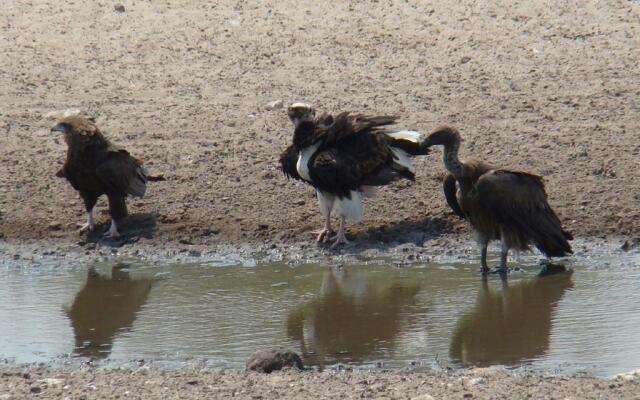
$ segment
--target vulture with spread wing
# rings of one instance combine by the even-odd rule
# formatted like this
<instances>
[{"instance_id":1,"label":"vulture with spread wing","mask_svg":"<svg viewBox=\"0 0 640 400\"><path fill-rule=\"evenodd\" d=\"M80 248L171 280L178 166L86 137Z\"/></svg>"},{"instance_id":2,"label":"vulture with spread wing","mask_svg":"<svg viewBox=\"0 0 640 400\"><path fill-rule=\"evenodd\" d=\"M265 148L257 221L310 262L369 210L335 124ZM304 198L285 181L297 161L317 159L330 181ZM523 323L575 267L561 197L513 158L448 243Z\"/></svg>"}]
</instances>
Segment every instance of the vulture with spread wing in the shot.
<instances>
[{"instance_id":1,"label":"vulture with spread wing","mask_svg":"<svg viewBox=\"0 0 640 400\"><path fill-rule=\"evenodd\" d=\"M508 252L511 248L518 251L528 251L533 243L546 257L563 257L573 252L568 241L573 239L571 234L564 230L559 219L547 201L547 196L542 177L528 173L494 168L484 163L476 161L459 161L458 154L461 138L457 130L449 126L437 130L426 139L426 146L444 145L444 164L449 173L443 183L446 200L454 212L471 223L481 247L481 270L484 275L489 271L486 260L488 243L492 240L501 240L501 255L499 273L505 278Z\"/></svg>"},{"instance_id":2,"label":"vulture with spread wing","mask_svg":"<svg viewBox=\"0 0 640 400\"><path fill-rule=\"evenodd\" d=\"M282 170L288 177L301 180L313 186L316 190L321 211L325 219L324 227L317 236L319 242L329 239L333 232L331 225L331 214L334 210L340 218L338 230L333 238L333 247L347 242L345 234L345 219L360 221L363 215L363 197L373 194L375 187L386 185L397 179L415 180L415 170L411 160L412 156L427 154L427 150L421 141L419 132L403 130L394 130L386 127L395 123L396 118L387 116L369 116L345 112L334 117L326 114L316 118L314 109L307 104L297 103L288 107L288 115L295 127L294 131L293 142L282 154L280 160Z\"/></svg>"},{"instance_id":3,"label":"vulture with spread wing","mask_svg":"<svg viewBox=\"0 0 640 400\"><path fill-rule=\"evenodd\" d=\"M104 236L109 237L119 237L117 222L127 216L127 210L125 200L127 195L141 197L145 194L147 181L165 180L164 178L149 176L141 161L133 157L125 150L114 145L107 140L95 124L91 120L78 116L67 116L58 122L50 131L63 134L68 147L65 164L56 176L66 178L74 189L78 191L83 200L88 215L86 224L81 228L81 232L94 229L93 210L98 198L105 193L108 198L110 215L112 219L110 227Z\"/></svg>"}]
</instances>

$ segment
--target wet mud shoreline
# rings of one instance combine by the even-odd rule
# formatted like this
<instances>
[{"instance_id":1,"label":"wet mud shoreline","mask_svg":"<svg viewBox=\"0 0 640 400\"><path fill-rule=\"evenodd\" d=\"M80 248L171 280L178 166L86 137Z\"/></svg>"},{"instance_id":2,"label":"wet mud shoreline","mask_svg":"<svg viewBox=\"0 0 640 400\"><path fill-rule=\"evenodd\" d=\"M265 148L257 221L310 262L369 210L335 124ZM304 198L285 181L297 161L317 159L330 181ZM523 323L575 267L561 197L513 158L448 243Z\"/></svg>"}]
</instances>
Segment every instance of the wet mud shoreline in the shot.
<instances>
[{"instance_id":1,"label":"wet mud shoreline","mask_svg":"<svg viewBox=\"0 0 640 400\"><path fill-rule=\"evenodd\" d=\"M319 245L311 240L304 242L266 242L258 244L198 245L175 242L158 243L150 241L114 245L112 241L85 242L82 238L77 243L45 239L41 240L0 240L0 264L25 266L43 264L88 265L106 261L117 262L126 260L162 264L179 262L186 263L204 263L211 262L222 265L253 265L277 262L292 264L319 263L334 266L347 263L366 263L371 261L382 260L396 266L401 266L419 262L471 262L479 257L477 243L458 234L440 235L419 245L411 242L395 241L385 243L359 238L337 250L330 249L325 245ZM587 259L591 256L608 256L613 257L640 252L640 242L636 239L607 237L603 238L578 238L573 243L575 260ZM496 250L498 245L494 243L490 248ZM538 256L542 262L543 256L535 251Z\"/></svg>"},{"instance_id":2,"label":"wet mud shoreline","mask_svg":"<svg viewBox=\"0 0 640 400\"><path fill-rule=\"evenodd\" d=\"M128 398L141 399L164 398L168 399L187 398L193 399L218 398L256 399L263 398L286 398L291 399L376 398L424 400L458 398L493 399L497 398L514 399L599 399L603 398L634 399L640 390L640 373L625 374L609 379L585 377L546 377L539 375L513 375L496 368L489 368L470 370L463 373L370 373L350 372L326 373L304 372L278 372L267 375L247 372L189 368L174 370L161 370L144 366L134 370L82 368L78 369L52 369L44 367L0 367L0 386L3 398L11 399L34 398Z\"/></svg>"}]
</instances>

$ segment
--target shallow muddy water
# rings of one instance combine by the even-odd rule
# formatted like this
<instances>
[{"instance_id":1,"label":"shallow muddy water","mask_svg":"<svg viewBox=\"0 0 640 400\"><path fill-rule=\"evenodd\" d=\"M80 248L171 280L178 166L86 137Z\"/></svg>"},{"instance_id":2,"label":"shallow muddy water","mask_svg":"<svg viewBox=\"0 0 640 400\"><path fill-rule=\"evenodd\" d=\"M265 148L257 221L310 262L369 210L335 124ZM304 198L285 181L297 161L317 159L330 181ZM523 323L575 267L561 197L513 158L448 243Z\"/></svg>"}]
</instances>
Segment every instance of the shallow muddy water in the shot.
<instances>
[{"instance_id":1,"label":"shallow muddy water","mask_svg":"<svg viewBox=\"0 0 640 400\"><path fill-rule=\"evenodd\" d=\"M5 265L0 267L0 358L14 363L43 362L63 364L94 360L106 365L127 365L138 360L174 367L201 361L211 366L241 368L251 351L283 345L301 353L306 364L327 367L346 364L367 368L406 368L504 365L554 373L587 372L604 377L640 367L640 265L631 257L592 260L585 266L574 260L568 264L574 271L539 278L534 259L522 259L523 272L513 274L506 285L493 276L484 283L476 272L477 264L416 264L400 268L384 262L347 266L266 264L249 267L211 263L155 266L140 264L99 264L81 267L49 266L25 267Z\"/></svg>"}]
</instances>

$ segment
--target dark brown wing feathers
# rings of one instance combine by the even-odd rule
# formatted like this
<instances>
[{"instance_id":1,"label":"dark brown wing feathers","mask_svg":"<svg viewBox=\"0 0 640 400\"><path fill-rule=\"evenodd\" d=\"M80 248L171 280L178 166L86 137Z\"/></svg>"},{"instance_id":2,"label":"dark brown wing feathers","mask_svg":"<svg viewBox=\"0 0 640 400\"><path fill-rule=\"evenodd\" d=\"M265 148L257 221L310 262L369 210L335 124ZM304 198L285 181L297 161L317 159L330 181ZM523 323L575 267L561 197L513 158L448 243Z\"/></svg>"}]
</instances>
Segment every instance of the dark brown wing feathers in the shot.
<instances>
[{"instance_id":1,"label":"dark brown wing feathers","mask_svg":"<svg viewBox=\"0 0 640 400\"><path fill-rule=\"evenodd\" d=\"M383 185L400 175L412 180L416 179L410 171L391 171L387 174L385 170L393 164L394 156L384 135L378 134L378 128L395 122L395 117L369 117L357 114L342 113L335 117L333 124L320 133L322 144L311 163L310 174L314 184L318 189L332 193L341 197L349 197L352 190L358 190L364 185Z\"/></svg>"},{"instance_id":2,"label":"dark brown wing feathers","mask_svg":"<svg viewBox=\"0 0 640 400\"><path fill-rule=\"evenodd\" d=\"M443 189L447 203L454 213L461 219L465 219L465 215L460 206L458 202L457 195L457 188L456 181L453 175L447 174L443 181Z\"/></svg>"},{"instance_id":3,"label":"dark brown wing feathers","mask_svg":"<svg viewBox=\"0 0 640 400\"><path fill-rule=\"evenodd\" d=\"M298 153L295 149L293 145L290 145L281 153L279 161L281 170L287 178L299 180L303 180L298 173L297 168Z\"/></svg>"},{"instance_id":4,"label":"dark brown wing feathers","mask_svg":"<svg viewBox=\"0 0 640 400\"><path fill-rule=\"evenodd\" d=\"M354 135L362 133L370 133L375 131L384 126L394 124L397 118L392 116L367 116L360 114L352 114L345 112L338 115L333 119L333 123L325 128L318 131L318 138L322 138L323 147L331 147L336 145L340 142Z\"/></svg>"},{"instance_id":5,"label":"dark brown wing feathers","mask_svg":"<svg viewBox=\"0 0 640 400\"><path fill-rule=\"evenodd\" d=\"M394 180L400 178L415 180L415 174L402 162L398 162L398 155L394 154L393 148L401 149L410 155L426 154L428 150L412 140L394 138L384 133L389 132L385 127L396 122L397 116L369 116L344 112L334 117L325 114L316 120L303 122L297 126L294 135L294 145L284 150L280 157L280 168L288 178L303 179L298 175L297 166L300 149L304 149L313 144L319 144L318 148L309 161L309 173L312 185L318 189L342 197L350 197L351 192L359 190L364 186L376 186L385 185Z\"/></svg>"},{"instance_id":6,"label":"dark brown wing feathers","mask_svg":"<svg viewBox=\"0 0 640 400\"><path fill-rule=\"evenodd\" d=\"M393 156L387 145L378 137L374 135L354 135L342 140L339 147L333 147L319 151L312 160L310 174L315 186L320 189L342 197L349 197L352 190L358 190L363 185L371 185L375 183L367 179L374 177L383 169L393 163Z\"/></svg>"},{"instance_id":7,"label":"dark brown wing feathers","mask_svg":"<svg viewBox=\"0 0 640 400\"><path fill-rule=\"evenodd\" d=\"M140 169L140 162L136 159L132 157L123 149L118 151L109 151L106 158L96 167L95 172L96 176L103 185L106 194L123 195L123 196L128 194L141 197L145 194L146 176Z\"/></svg>"},{"instance_id":8,"label":"dark brown wing feathers","mask_svg":"<svg viewBox=\"0 0 640 400\"><path fill-rule=\"evenodd\" d=\"M521 235L523 239L533 242L536 247L547 256L564 256L573 252L567 240L571 238L570 234L562 229L561 222L548 203L543 181L540 176L526 173L503 170L493 170L481 176L475 185L473 195L482 211L500 224L502 231L517 235Z\"/></svg>"}]
</instances>

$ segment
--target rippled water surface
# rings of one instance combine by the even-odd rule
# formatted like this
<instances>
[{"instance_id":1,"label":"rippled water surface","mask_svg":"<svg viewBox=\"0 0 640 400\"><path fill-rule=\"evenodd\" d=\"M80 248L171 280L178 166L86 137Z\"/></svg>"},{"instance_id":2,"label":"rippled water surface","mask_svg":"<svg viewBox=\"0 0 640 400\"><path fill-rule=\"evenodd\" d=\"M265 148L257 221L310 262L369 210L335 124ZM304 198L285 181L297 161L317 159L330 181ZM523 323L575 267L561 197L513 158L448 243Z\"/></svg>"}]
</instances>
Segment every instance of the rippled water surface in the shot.
<instances>
[{"instance_id":1,"label":"rippled water surface","mask_svg":"<svg viewBox=\"0 0 640 400\"><path fill-rule=\"evenodd\" d=\"M584 371L606 376L640 367L640 266L632 261L619 264L614 260L595 260L592 265L570 265L575 271L538 278L539 267L525 259L523 273L513 275L507 285L492 277L484 283L477 274L475 264L418 264L399 269L387 264L333 266L268 264L251 267L204 264L153 266L140 264L98 265L82 267L48 266L34 267L0 266L0 357L13 363L34 362L71 363L94 359L106 364L119 365L142 359L170 366L201 360L212 366L241 368L251 351L283 345L301 353L306 363L325 367L340 364L393 368L435 366L503 365L552 372L568 373Z\"/></svg>"}]
</instances>

